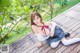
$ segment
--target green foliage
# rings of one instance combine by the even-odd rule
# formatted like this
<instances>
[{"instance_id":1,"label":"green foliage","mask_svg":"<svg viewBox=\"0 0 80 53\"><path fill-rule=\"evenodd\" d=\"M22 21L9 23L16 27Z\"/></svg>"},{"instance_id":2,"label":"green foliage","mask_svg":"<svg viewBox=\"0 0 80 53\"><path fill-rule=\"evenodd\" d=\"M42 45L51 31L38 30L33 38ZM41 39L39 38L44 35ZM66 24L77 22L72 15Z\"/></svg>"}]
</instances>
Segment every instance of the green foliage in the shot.
<instances>
[{"instance_id":1,"label":"green foliage","mask_svg":"<svg viewBox=\"0 0 80 53\"><path fill-rule=\"evenodd\" d=\"M5 8L10 6L11 4L11 0L0 0L0 11L1 13L4 9L5 11Z\"/></svg>"}]
</instances>

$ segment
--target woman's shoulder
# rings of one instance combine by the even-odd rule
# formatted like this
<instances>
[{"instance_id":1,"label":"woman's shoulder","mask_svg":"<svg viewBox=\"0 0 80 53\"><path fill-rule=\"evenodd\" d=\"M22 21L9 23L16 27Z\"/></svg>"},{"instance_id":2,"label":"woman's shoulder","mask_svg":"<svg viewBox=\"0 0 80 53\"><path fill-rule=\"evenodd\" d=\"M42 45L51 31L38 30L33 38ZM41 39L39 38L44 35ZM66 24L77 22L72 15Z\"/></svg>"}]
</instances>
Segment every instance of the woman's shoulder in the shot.
<instances>
[{"instance_id":1,"label":"woman's shoulder","mask_svg":"<svg viewBox=\"0 0 80 53\"><path fill-rule=\"evenodd\" d=\"M31 28L36 28L36 26L35 25L31 25Z\"/></svg>"}]
</instances>

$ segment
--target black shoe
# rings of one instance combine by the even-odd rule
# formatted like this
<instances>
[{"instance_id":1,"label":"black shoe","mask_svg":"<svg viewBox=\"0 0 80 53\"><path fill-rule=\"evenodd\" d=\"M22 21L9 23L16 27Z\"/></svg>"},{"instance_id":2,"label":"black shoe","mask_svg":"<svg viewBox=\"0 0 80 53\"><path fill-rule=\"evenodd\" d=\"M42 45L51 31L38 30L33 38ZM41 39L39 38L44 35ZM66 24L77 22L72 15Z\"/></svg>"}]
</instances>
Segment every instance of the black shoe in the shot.
<instances>
[{"instance_id":1,"label":"black shoe","mask_svg":"<svg viewBox=\"0 0 80 53\"><path fill-rule=\"evenodd\" d=\"M65 37L69 37L70 35L70 33L65 33Z\"/></svg>"}]
</instances>

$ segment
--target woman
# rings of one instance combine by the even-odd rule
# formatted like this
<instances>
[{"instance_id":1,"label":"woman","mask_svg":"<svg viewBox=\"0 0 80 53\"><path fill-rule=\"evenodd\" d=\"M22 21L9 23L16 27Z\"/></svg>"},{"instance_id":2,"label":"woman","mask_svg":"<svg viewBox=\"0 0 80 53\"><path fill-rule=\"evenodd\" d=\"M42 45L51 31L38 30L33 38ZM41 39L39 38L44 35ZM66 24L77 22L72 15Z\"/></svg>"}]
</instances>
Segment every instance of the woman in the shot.
<instances>
[{"instance_id":1,"label":"woman","mask_svg":"<svg viewBox=\"0 0 80 53\"><path fill-rule=\"evenodd\" d=\"M38 43L38 47L41 47L42 45L42 41L46 41L52 48L56 48L60 42L60 41L65 45L71 45L72 44L80 41L80 38L75 38L68 40L64 37L66 36L63 30L59 27L57 25L55 22L49 22L51 21L45 22L43 22L42 19L41 15L37 12L33 12L31 15L31 27L33 32L37 37L39 41ZM68 35L69 35L69 34L68 33Z\"/></svg>"}]
</instances>

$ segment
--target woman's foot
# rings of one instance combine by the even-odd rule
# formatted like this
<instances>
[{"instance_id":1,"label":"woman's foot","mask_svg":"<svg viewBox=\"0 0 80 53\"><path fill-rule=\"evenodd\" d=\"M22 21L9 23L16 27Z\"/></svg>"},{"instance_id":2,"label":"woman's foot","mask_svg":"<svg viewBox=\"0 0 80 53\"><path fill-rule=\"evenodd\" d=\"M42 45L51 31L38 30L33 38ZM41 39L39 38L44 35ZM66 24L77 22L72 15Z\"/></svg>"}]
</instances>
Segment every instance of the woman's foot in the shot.
<instances>
[{"instance_id":1,"label":"woman's foot","mask_svg":"<svg viewBox=\"0 0 80 53\"><path fill-rule=\"evenodd\" d=\"M70 35L70 33L65 33L65 37L69 37Z\"/></svg>"}]
</instances>

